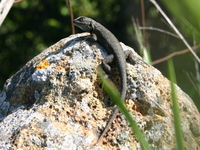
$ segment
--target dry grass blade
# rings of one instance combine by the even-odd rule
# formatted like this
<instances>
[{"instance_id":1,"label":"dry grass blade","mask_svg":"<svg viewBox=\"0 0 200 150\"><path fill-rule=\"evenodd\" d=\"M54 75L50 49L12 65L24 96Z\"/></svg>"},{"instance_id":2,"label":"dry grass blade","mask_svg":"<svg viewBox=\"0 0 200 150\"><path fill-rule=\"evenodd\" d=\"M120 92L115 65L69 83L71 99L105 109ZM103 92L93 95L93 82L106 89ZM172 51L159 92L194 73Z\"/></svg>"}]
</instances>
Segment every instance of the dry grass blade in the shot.
<instances>
[{"instance_id":1,"label":"dry grass blade","mask_svg":"<svg viewBox=\"0 0 200 150\"><path fill-rule=\"evenodd\" d=\"M151 64L154 65L158 64L167 60L177 55L181 55L186 53L189 52L189 49L185 49L183 50L174 52L165 57L159 59L152 62ZM192 47L195 51L197 49L200 48L200 45L196 45Z\"/></svg>"},{"instance_id":2,"label":"dry grass blade","mask_svg":"<svg viewBox=\"0 0 200 150\"><path fill-rule=\"evenodd\" d=\"M9 11L13 4L15 0L1 0L0 3L0 26L1 26Z\"/></svg>"},{"instance_id":3,"label":"dry grass blade","mask_svg":"<svg viewBox=\"0 0 200 150\"><path fill-rule=\"evenodd\" d=\"M200 59L199 58L188 43L183 36L175 26L172 22L167 16L157 3L155 0L150 0L150 3L151 1L154 5L166 20L173 29L183 42L193 55L196 59L198 62L199 63L200 63Z\"/></svg>"}]
</instances>

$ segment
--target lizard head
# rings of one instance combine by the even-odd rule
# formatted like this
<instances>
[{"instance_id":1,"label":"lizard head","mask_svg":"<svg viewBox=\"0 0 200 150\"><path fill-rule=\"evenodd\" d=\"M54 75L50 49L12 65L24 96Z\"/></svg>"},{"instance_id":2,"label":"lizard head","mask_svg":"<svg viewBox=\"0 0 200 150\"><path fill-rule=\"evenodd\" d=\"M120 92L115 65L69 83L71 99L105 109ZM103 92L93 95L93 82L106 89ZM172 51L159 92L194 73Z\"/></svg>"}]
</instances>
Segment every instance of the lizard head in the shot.
<instances>
[{"instance_id":1,"label":"lizard head","mask_svg":"<svg viewBox=\"0 0 200 150\"><path fill-rule=\"evenodd\" d=\"M81 16L79 17L75 19L74 20L75 27L76 26L80 28L84 31L90 32L93 28L92 25L92 19L84 16Z\"/></svg>"}]
</instances>

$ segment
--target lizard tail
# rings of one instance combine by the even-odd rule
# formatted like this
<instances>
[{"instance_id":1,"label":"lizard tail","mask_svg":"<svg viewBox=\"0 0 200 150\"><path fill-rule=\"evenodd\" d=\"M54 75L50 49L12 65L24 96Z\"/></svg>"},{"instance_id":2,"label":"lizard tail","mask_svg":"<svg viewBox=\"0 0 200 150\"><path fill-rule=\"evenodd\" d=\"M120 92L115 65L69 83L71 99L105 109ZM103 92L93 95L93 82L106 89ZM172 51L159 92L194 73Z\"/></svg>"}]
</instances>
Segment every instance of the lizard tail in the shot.
<instances>
[{"instance_id":1,"label":"lizard tail","mask_svg":"<svg viewBox=\"0 0 200 150\"><path fill-rule=\"evenodd\" d=\"M120 89L121 100L124 101L126 96L126 93L127 89L126 91L127 86L127 82L126 71L122 72L121 73L121 91Z\"/></svg>"},{"instance_id":2,"label":"lizard tail","mask_svg":"<svg viewBox=\"0 0 200 150\"><path fill-rule=\"evenodd\" d=\"M111 125L116 116L119 111L118 107L116 106L113 112L110 117L108 122L105 128L99 137L97 141L97 143L103 138L109 129L109 128ZM125 78L121 78L121 84L122 82L121 91L121 97L122 101L124 101L126 94L126 84L127 86L126 82L127 84L126 78L125 76ZM126 77L126 74L125 75Z\"/></svg>"},{"instance_id":3,"label":"lizard tail","mask_svg":"<svg viewBox=\"0 0 200 150\"><path fill-rule=\"evenodd\" d=\"M109 117L109 121L106 126L104 130L99 137L97 141L97 143L102 139L107 132L112 123L116 116L116 115L119 111L118 107L116 107L113 112L110 118Z\"/></svg>"}]
</instances>

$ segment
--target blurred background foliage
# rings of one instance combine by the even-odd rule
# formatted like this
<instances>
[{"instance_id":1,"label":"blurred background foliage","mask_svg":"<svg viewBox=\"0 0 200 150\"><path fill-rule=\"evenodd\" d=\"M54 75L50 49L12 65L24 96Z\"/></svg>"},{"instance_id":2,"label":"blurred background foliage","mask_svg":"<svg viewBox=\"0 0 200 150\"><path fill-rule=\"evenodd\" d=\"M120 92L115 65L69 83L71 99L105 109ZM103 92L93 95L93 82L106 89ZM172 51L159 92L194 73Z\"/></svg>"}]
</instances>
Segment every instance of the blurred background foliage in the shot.
<instances>
[{"instance_id":1,"label":"blurred background foliage","mask_svg":"<svg viewBox=\"0 0 200 150\"><path fill-rule=\"evenodd\" d=\"M5 20L0 28L0 89L2 89L5 81L22 67L28 61L45 49L63 38L67 37L72 33L71 28L69 7L66 0L55 1L51 0L24 0L15 4L14 4ZM132 20L133 18L141 25L142 20L141 9L141 0L71 0L74 17L83 16L87 16L93 18L108 28L112 32L114 33L119 40L127 45L133 47L139 54L139 45L136 37ZM200 0L182 0L181 4L178 0L161 0L157 1L163 10L175 24L177 28L181 31L190 45L195 45L199 44L200 15ZM199 65L190 52L185 54L176 56L173 58L177 79L177 84L192 98L200 111L200 84ZM174 52L186 49L186 47L180 39L164 33L153 30L145 30L146 38L150 52L151 58L153 61L166 56ZM150 1L145 1L144 5L145 11L145 26L157 28L174 33L172 29ZM155 65L166 77L167 75L167 62L163 62ZM76 33L82 31L76 28ZM196 51L198 55L200 53ZM193 85L191 82L192 79Z\"/></svg>"}]
</instances>

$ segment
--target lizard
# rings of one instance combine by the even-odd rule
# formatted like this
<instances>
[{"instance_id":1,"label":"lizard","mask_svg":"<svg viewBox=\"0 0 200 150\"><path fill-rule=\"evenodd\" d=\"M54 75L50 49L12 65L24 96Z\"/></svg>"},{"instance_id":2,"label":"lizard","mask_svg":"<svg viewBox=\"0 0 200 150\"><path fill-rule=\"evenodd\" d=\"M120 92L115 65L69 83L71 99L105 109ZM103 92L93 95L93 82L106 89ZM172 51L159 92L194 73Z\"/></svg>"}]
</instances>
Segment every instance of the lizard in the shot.
<instances>
[{"instance_id":1,"label":"lizard","mask_svg":"<svg viewBox=\"0 0 200 150\"><path fill-rule=\"evenodd\" d=\"M127 79L126 76L126 56L118 40L109 30L99 23L92 19L84 16L77 17L79 18L74 19L74 25L82 29L83 31L90 32L90 33L92 40L96 41L107 51L108 55L108 56L103 59L101 65L103 69L107 74L111 74L111 67L107 64L114 63L117 68L120 75L121 88L120 92L121 98L124 102L126 94ZM106 126L103 131L100 135L97 141L97 143L104 137L112 123L116 116L119 111L118 107L116 106L109 119Z\"/></svg>"}]
</instances>

